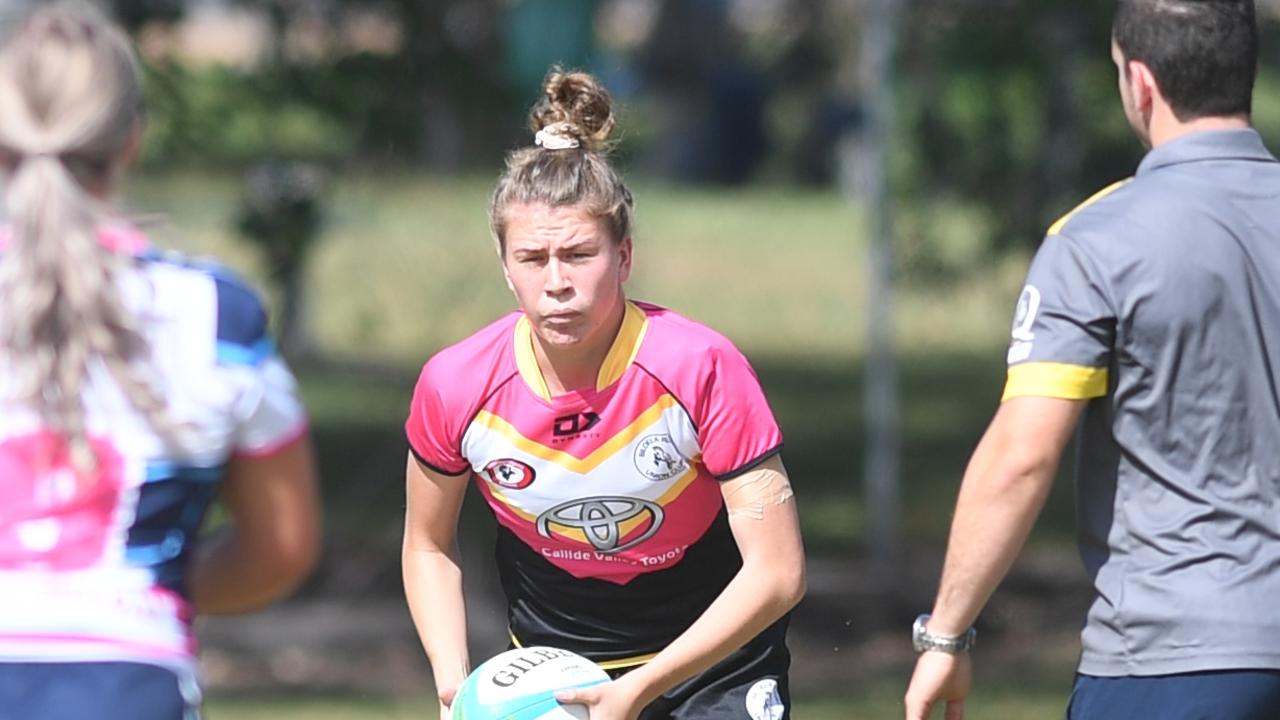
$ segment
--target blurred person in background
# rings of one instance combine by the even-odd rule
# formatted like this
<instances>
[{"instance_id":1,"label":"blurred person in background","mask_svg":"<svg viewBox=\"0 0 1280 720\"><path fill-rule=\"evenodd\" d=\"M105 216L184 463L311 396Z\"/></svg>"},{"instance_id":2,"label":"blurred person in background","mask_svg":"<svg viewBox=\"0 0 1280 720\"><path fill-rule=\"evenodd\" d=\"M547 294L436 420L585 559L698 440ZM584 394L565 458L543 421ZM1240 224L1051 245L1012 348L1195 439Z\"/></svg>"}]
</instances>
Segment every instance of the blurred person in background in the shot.
<instances>
[{"instance_id":1,"label":"blurred person in background","mask_svg":"<svg viewBox=\"0 0 1280 720\"><path fill-rule=\"evenodd\" d=\"M146 238L114 212L109 202L139 150L144 119L139 70L127 38L88 4L43 4L11 28L0 52L0 157L5 215L0 241L0 596L0 719L176 720L198 716L200 699L192 624L194 613L240 612L258 608L288 593L313 566L318 553L319 513L306 420L290 373L271 348L263 306L244 285L214 267L189 265L150 250ZM227 527L196 543L206 509L220 496L231 520Z\"/></svg>"},{"instance_id":2,"label":"blurred person in background","mask_svg":"<svg viewBox=\"0 0 1280 720\"><path fill-rule=\"evenodd\" d=\"M945 704L947 719L960 718L969 689L972 624L1016 556L1049 492L1062 451L1078 426L1076 481L1080 551L1096 592L1082 634L1083 650L1067 714L1073 720L1272 720L1280 715L1280 302L1280 165L1249 123L1259 48L1253 0L1120 0L1114 20L1111 49L1124 113L1148 151L1132 179L1109 186L1052 226L1031 268L1016 311L1003 402L970 460L959 495L934 612L918 619L913 634L920 656L906 696L906 718L923 720L934 704Z\"/></svg>"},{"instance_id":3,"label":"blurred person in background","mask_svg":"<svg viewBox=\"0 0 1280 720\"><path fill-rule=\"evenodd\" d=\"M632 196L603 152L615 121L611 97L595 77L553 69L530 116L536 145L512 152L491 201L490 220L504 275L520 309L434 356L421 371L408 418L407 511L403 556L404 589L445 708L470 669L456 531L465 488L472 477L498 521L497 563L508 606L508 625L513 646L553 646L581 653L609 671L615 682L562 695L560 701L587 704L592 720L753 718L775 720L790 717L786 631L789 612L804 593L804 557L791 487L780 458L782 437L755 374L741 353L724 337L667 309L626 299L623 287L633 266Z\"/></svg>"}]
</instances>

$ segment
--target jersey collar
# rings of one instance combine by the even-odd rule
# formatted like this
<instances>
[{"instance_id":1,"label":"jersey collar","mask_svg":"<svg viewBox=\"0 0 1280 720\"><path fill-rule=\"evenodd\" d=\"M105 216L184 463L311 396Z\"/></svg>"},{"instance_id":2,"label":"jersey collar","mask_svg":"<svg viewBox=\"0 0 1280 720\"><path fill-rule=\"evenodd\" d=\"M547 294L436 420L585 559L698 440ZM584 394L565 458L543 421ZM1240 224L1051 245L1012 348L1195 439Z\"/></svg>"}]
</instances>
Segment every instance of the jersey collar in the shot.
<instances>
[{"instance_id":1,"label":"jersey collar","mask_svg":"<svg viewBox=\"0 0 1280 720\"><path fill-rule=\"evenodd\" d=\"M619 380L634 360L638 352L648 327L648 318L645 312L632 302L626 301L622 325L598 372L595 391L603 390ZM534 352L532 327L526 316L521 316L515 326L514 346L517 368L524 382L543 400L552 400L544 375L539 366Z\"/></svg>"},{"instance_id":2,"label":"jersey collar","mask_svg":"<svg viewBox=\"0 0 1280 720\"><path fill-rule=\"evenodd\" d=\"M1257 131L1251 128L1200 131L1188 134L1170 141L1148 152L1137 169L1137 176L1170 165L1206 160L1232 159L1276 162L1275 158L1267 149Z\"/></svg>"}]
</instances>

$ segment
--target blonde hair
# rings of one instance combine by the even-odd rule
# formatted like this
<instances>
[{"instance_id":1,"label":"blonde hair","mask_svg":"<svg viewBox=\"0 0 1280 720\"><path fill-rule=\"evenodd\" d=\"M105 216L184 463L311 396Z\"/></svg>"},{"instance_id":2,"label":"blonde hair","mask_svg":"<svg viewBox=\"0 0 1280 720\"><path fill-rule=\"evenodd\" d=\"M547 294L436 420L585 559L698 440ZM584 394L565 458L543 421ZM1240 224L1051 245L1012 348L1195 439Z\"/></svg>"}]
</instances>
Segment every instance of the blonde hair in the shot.
<instances>
[{"instance_id":1,"label":"blonde hair","mask_svg":"<svg viewBox=\"0 0 1280 720\"><path fill-rule=\"evenodd\" d=\"M607 159L609 136L615 125L613 101L606 88L591 74L553 67L544 80L542 97L530 112L529 127L536 135L539 144L514 151L508 156L505 171L498 181L490 202L490 227L500 251L505 251L506 211L513 204L540 203L553 207L581 205L592 215L605 220L615 242L630 237L634 207L632 195ZM542 144L547 134L554 136L558 142Z\"/></svg>"},{"instance_id":2,"label":"blonde hair","mask_svg":"<svg viewBox=\"0 0 1280 720\"><path fill-rule=\"evenodd\" d=\"M82 395L92 361L100 361L134 407L166 435L172 424L156 391L142 378L147 347L137 320L126 305L117 282L131 260L102 246L97 237L108 208L97 196L107 191L130 143L135 142L143 120L140 75L129 41L117 27L87 4L59 3L37 8L0 49L0 160L7 175L3 199L11 232L0 266L0 294L6 305L0 334L0 352L12 373L18 400L36 410L46 426L64 436L75 467L86 472L97 465L88 437Z\"/></svg>"}]
</instances>

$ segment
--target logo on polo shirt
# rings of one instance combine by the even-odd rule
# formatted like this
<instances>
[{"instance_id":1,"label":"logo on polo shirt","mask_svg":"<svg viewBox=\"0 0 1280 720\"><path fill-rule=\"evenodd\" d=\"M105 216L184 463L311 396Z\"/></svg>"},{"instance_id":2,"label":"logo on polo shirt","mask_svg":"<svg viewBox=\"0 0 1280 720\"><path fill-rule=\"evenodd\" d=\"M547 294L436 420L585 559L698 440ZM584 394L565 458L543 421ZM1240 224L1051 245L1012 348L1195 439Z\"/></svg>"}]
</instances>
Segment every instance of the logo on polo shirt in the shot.
<instances>
[{"instance_id":1,"label":"logo on polo shirt","mask_svg":"<svg viewBox=\"0 0 1280 720\"><path fill-rule=\"evenodd\" d=\"M1035 335L1032 329L1034 325L1039 308L1041 299L1040 291L1033 285L1028 284L1024 288L1017 303L1011 335L1012 341L1008 351L1006 360L1008 364L1017 363L1030 357L1032 351Z\"/></svg>"}]
</instances>

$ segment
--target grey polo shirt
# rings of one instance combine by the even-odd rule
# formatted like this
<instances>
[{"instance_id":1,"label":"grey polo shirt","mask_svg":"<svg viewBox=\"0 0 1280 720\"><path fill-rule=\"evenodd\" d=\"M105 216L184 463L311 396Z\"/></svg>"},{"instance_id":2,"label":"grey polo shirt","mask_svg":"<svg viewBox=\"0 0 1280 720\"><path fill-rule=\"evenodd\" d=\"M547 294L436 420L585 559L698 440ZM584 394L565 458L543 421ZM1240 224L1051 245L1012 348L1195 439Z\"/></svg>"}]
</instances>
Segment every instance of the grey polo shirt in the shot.
<instances>
[{"instance_id":1,"label":"grey polo shirt","mask_svg":"<svg viewBox=\"0 0 1280 720\"><path fill-rule=\"evenodd\" d=\"M1035 258L1015 314L1005 398L1027 395L1089 399L1078 436L1076 489L1080 550L1097 592L1083 631L1082 673L1101 676L1166 674L1211 669L1280 667L1280 166L1253 130L1196 132L1163 145L1146 155L1134 178L1103 191L1054 225Z\"/></svg>"}]
</instances>

